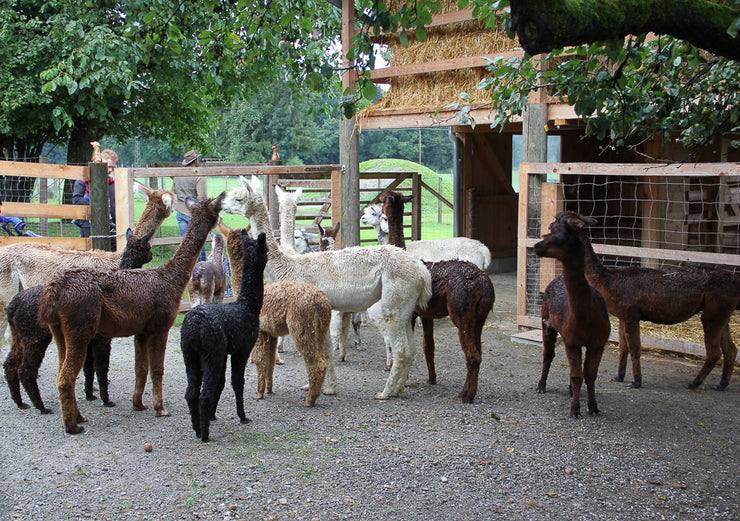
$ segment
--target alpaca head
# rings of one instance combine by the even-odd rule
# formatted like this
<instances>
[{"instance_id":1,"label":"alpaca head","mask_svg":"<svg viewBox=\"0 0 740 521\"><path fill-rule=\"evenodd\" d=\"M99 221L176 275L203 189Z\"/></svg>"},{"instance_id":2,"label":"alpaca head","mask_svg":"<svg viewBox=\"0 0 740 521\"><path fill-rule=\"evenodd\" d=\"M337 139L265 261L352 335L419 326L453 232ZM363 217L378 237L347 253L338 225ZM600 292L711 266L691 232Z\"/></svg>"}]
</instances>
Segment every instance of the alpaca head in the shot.
<instances>
[{"instance_id":1,"label":"alpaca head","mask_svg":"<svg viewBox=\"0 0 740 521\"><path fill-rule=\"evenodd\" d=\"M538 256L555 258L562 261L573 259L582 260L583 243L581 239L585 226L598 223L595 219L583 216L573 211L565 211L557 214L554 221L549 225L550 233L544 235L542 239L534 245L534 251Z\"/></svg>"},{"instance_id":2,"label":"alpaca head","mask_svg":"<svg viewBox=\"0 0 740 521\"><path fill-rule=\"evenodd\" d=\"M391 213L395 211L395 215L402 215L403 208L405 203L410 202L414 197L410 195L405 196L397 192L390 191L386 191L378 197L383 204L382 209L384 215L388 217Z\"/></svg>"},{"instance_id":3,"label":"alpaca head","mask_svg":"<svg viewBox=\"0 0 740 521\"><path fill-rule=\"evenodd\" d=\"M251 185L244 176L240 177L241 186L231 189L226 195L222 204L222 210L228 213L235 214L240 214L248 218L256 214L260 207L265 205L261 193L259 178L253 175Z\"/></svg>"},{"instance_id":4,"label":"alpaca head","mask_svg":"<svg viewBox=\"0 0 740 521\"><path fill-rule=\"evenodd\" d=\"M309 235L303 230L299 230L295 229L294 232L294 236L295 248L298 253L305 253L310 249L309 242Z\"/></svg>"},{"instance_id":5,"label":"alpaca head","mask_svg":"<svg viewBox=\"0 0 740 521\"><path fill-rule=\"evenodd\" d=\"M334 228L324 229L319 223L318 227L320 232L320 251L327 251L336 249L336 237L339 231L341 222L338 222Z\"/></svg>"},{"instance_id":6,"label":"alpaca head","mask_svg":"<svg viewBox=\"0 0 740 521\"><path fill-rule=\"evenodd\" d=\"M388 233L387 217L384 215L381 207L377 205L370 205L363 210L363 214L361 217L362 224L369 225L377 229L379 227L380 231L386 234Z\"/></svg>"},{"instance_id":7,"label":"alpaca head","mask_svg":"<svg viewBox=\"0 0 740 521\"><path fill-rule=\"evenodd\" d=\"M240 230L240 239L243 251L242 255L242 259L245 269L249 264L259 271L263 271L267 261L267 256L268 248L266 242L266 234L260 233L257 239L252 239L246 229Z\"/></svg>"},{"instance_id":8,"label":"alpaca head","mask_svg":"<svg viewBox=\"0 0 740 521\"><path fill-rule=\"evenodd\" d=\"M206 199L200 202L189 196L186 198L185 203L191 215L191 221L204 219L210 226L209 230L215 227L219 219L219 213L222 209L223 203L226 193L224 191L214 199Z\"/></svg>"},{"instance_id":9,"label":"alpaca head","mask_svg":"<svg viewBox=\"0 0 740 521\"><path fill-rule=\"evenodd\" d=\"M280 186L276 184L275 186L275 190L280 208L287 204L292 204L294 207L297 206L297 201L302 193L302 187L298 187L295 191L291 192L284 191Z\"/></svg>"},{"instance_id":10,"label":"alpaca head","mask_svg":"<svg viewBox=\"0 0 740 521\"><path fill-rule=\"evenodd\" d=\"M140 267L152 260L151 246L150 241L156 230L154 229L150 231L145 235L141 237L135 237L132 230L129 228L126 233L127 243L126 247L122 255L119 266L123 268L131 268Z\"/></svg>"}]
</instances>

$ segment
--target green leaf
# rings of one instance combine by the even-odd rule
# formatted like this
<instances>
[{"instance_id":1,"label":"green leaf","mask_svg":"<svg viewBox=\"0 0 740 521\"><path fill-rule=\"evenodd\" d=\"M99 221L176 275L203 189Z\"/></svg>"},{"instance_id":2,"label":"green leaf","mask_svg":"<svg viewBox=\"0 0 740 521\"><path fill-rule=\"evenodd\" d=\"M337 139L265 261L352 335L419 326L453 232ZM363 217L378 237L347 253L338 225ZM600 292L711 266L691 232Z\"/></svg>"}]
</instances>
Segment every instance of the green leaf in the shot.
<instances>
[{"instance_id":1,"label":"green leaf","mask_svg":"<svg viewBox=\"0 0 740 521\"><path fill-rule=\"evenodd\" d=\"M364 84L362 90L363 97L367 100L372 101L376 98L377 91L376 85L373 82L368 80Z\"/></svg>"}]
</instances>

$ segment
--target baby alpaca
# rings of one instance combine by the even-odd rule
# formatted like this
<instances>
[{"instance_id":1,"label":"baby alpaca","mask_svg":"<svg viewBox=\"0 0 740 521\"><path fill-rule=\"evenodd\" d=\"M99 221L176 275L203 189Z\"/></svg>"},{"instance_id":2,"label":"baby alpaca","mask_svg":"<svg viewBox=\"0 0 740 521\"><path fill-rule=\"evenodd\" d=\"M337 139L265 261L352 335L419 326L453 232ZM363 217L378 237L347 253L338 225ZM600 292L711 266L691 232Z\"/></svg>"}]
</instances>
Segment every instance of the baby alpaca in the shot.
<instances>
[{"instance_id":1,"label":"baby alpaca","mask_svg":"<svg viewBox=\"0 0 740 521\"><path fill-rule=\"evenodd\" d=\"M255 399L262 399L265 392L272 393L274 369L278 337L290 334L298 351L303 357L308 376L308 396L303 405L312 407L321 392L327 367L324 345L331 318L331 305L324 292L311 285L299 282L282 281L265 284L263 305L259 317L259 334L253 352L253 360L258 370L258 390Z\"/></svg>"},{"instance_id":2,"label":"baby alpaca","mask_svg":"<svg viewBox=\"0 0 740 521\"><path fill-rule=\"evenodd\" d=\"M210 260L197 262L194 268L190 279L187 285L191 307L210 302L218 303L222 303L227 285L227 279L223 265L224 237L219 234L214 234L212 241L212 255Z\"/></svg>"},{"instance_id":3,"label":"baby alpaca","mask_svg":"<svg viewBox=\"0 0 740 521\"><path fill-rule=\"evenodd\" d=\"M244 414L243 397L245 367L259 332L259 318L263 300L263 274L267 259L267 247L264 233L253 241L246 231L241 231L240 238L243 250L241 290L235 302L224 304L207 303L194 308L186 315L181 328L181 348L186 369L188 383L185 397L189 407L192 425L197 437L209 442L209 426L225 383L226 357L231 354L231 380L236 400L237 413L242 424L250 421Z\"/></svg>"}]
</instances>

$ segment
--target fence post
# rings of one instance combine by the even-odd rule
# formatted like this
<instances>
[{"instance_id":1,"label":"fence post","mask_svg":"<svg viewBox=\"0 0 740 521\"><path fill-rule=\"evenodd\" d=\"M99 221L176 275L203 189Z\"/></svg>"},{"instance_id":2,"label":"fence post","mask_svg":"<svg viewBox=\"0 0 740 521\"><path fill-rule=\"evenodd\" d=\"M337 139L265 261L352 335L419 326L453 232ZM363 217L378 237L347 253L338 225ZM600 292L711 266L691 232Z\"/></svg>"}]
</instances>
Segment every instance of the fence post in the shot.
<instances>
[{"instance_id":1,"label":"fence post","mask_svg":"<svg viewBox=\"0 0 740 521\"><path fill-rule=\"evenodd\" d=\"M90 195L91 227L92 245L94 249L111 251L110 228L110 213L108 191L108 184L107 165L104 163L89 163L90 175Z\"/></svg>"}]
</instances>

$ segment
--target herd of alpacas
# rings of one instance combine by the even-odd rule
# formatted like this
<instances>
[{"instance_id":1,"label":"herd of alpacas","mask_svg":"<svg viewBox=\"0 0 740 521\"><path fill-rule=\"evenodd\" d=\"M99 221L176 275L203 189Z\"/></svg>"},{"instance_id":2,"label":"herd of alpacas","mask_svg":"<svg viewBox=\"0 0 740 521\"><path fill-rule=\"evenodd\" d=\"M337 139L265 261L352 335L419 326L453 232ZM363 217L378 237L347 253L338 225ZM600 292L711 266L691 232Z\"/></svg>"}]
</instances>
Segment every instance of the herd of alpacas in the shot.
<instances>
[{"instance_id":1,"label":"herd of alpacas","mask_svg":"<svg viewBox=\"0 0 740 521\"><path fill-rule=\"evenodd\" d=\"M167 264L157 268L143 268L151 259L151 238L172 209L175 196L170 191L135 186L149 200L135 230L127 232L127 246L122 252L78 251L20 242L0 249L0 333L9 325L11 345L3 370L13 400L20 409L30 408L21 398L21 384L35 407L45 415L51 412L43 403L37 383L39 368L52 338L56 341L59 362L57 384L65 432L79 434L85 421L76 401L75 383L83 367L86 399L94 401L93 381L96 376L103 405L113 407L108 390L108 370L112 338L133 336L135 347L133 409L146 410L142 398L147 378L151 378L155 415L167 417L162 390L166 344L186 287L193 307L183 319L180 335L187 380L185 394L195 435L206 442L226 380L227 361L231 358L231 382L241 423L249 422L244 409L244 376L248 359L257 366L257 400L272 392L274 367L279 362L279 339L290 334L305 363L308 382L305 406L313 406L320 395L338 393L334 351L344 362L349 325L353 324L358 345L360 316L375 324L385 340L387 381L374 398L383 400L402 394L415 353L413 325L420 318L429 383L435 384L433 320L448 316L457 329L468 375L458 397L462 403L474 402L478 386L482 330L495 301L494 288L486 271L492 257L481 242L465 238L406 242L403 235L403 207L411 198L390 190L380 195L380 204L365 208L361 221L377 230L378 246L335 248L339 225L320 229L319 249L311 250L305 233L294 228L299 189L291 193L275 187L280 207L280 241L274 236L258 178L240 178L240 186L211 199L185 201L192 217L181 244ZM558 259L564 270L545 289L541 308L543 353L542 372L536 391L544 394L558 335L562 338L570 371L571 417L580 418L580 391L585 379L589 415L599 415L594 384L610 330L609 313L618 318L620 355L616 380L624 381L628 355L632 359L633 387L641 387L639 321L675 324L701 312L707 358L689 388L698 388L721 357L724 366L717 391L728 386L738 351L730 335L729 319L740 306L740 277L726 271L694 268L606 268L595 255L586 229L597 221L571 211L559 212L540 242L534 245L535 255ZM236 300L223 303L227 280L221 262L225 250L229 258ZM241 215L249 221L245 229L231 229L220 223L220 212ZM210 261L196 261L209 235L214 242Z\"/></svg>"}]
</instances>

